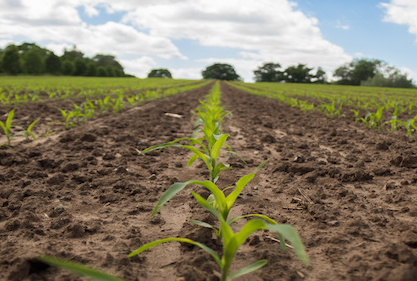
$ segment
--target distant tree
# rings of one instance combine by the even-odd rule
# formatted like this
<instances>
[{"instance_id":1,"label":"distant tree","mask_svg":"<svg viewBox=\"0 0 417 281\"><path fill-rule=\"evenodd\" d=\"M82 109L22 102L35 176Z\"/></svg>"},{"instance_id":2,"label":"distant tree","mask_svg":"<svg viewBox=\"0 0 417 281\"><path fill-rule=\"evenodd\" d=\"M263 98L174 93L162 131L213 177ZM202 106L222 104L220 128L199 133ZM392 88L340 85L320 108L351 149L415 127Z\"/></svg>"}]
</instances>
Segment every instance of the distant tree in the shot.
<instances>
[{"instance_id":1,"label":"distant tree","mask_svg":"<svg viewBox=\"0 0 417 281\"><path fill-rule=\"evenodd\" d=\"M65 60L62 64L62 73L69 76L73 75L74 71L75 71L75 67L74 62L67 60Z\"/></svg>"},{"instance_id":2,"label":"distant tree","mask_svg":"<svg viewBox=\"0 0 417 281\"><path fill-rule=\"evenodd\" d=\"M125 75L123 71L116 67L113 67L114 76L117 77L123 77Z\"/></svg>"},{"instance_id":3,"label":"distant tree","mask_svg":"<svg viewBox=\"0 0 417 281\"><path fill-rule=\"evenodd\" d=\"M53 74L59 74L61 71L62 64L60 58L57 56L52 52L51 51L45 60L45 69L46 73Z\"/></svg>"},{"instance_id":4,"label":"distant tree","mask_svg":"<svg viewBox=\"0 0 417 281\"><path fill-rule=\"evenodd\" d=\"M149 71L148 78L153 78L157 77L164 78L172 78L172 76L169 70L167 69L152 69L150 73Z\"/></svg>"},{"instance_id":5,"label":"distant tree","mask_svg":"<svg viewBox=\"0 0 417 281\"><path fill-rule=\"evenodd\" d=\"M373 76L373 77L361 82L361 86L384 87L408 88L414 88L415 86L412 81L412 79L408 79L407 74L401 73L401 71L393 66L389 66L383 63L381 67L378 69L378 73Z\"/></svg>"},{"instance_id":6,"label":"distant tree","mask_svg":"<svg viewBox=\"0 0 417 281\"><path fill-rule=\"evenodd\" d=\"M108 77L114 77L115 75L113 68L111 65L109 65L105 67L106 75Z\"/></svg>"},{"instance_id":7,"label":"distant tree","mask_svg":"<svg viewBox=\"0 0 417 281\"><path fill-rule=\"evenodd\" d=\"M87 68L85 75L88 76L97 76L97 64L93 61L92 61L88 63Z\"/></svg>"},{"instance_id":8,"label":"distant tree","mask_svg":"<svg viewBox=\"0 0 417 281\"><path fill-rule=\"evenodd\" d=\"M101 66L97 68L97 76L102 77L106 77L107 75L106 69L103 67Z\"/></svg>"},{"instance_id":9,"label":"distant tree","mask_svg":"<svg viewBox=\"0 0 417 281\"><path fill-rule=\"evenodd\" d=\"M44 72L44 67L42 59L39 53L35 50L30 50L26 51L23 55L23 73L38 75Z\"/></svg>"},{"instance_id":10,"label":"distant tree","mask_svg":"<svg viewBox=\"0 0 417 281\"><path fill-rule=\"evenodd\" d=\"M279 82L283 80L284 79L283 74L284 73L278 70L282 67L279 63L275 63L269 62L271 63L264 63L263 66L258 67L258 69L254 71L255 77L255 81L258 82Z\"/></svg>"},{"instance_id":11,"label":"distant tree","mask_svg":"<svg viewBox=\"0 0 417 281\"><path fill-rule=\"evenodd\" d=\"M84 58L84 53L78 50L77 49L76 45L74 45L72 49L68 50L65 47L64 52L64 53L61 58L63 60L67 60L75 62L76 59L79 58Z\"/></svg>"},{"instance_id":12,"label":"distant tree","mask_svg":"<svg viewBox=\"0 0 417 281\"><path fill-rule=\"evenodd\" d=\"M124 73L124 71L122 66L116 59L115 61L115 56L111 55L97 54L97 55L93 57L93 61L96 62L96 63L98 67L102 66L103 67L112 66L117 69Z\"/></svg>"},{"instance_id":13,"label":"distant tree","mask_svg":"<svg viewBox=\"0 0 417 281\"><path fill-rule=\"evenodd\" d=\"M19 55L18 48L14 45L12 44L7 46L4 52L1 63L1 68L2 68L4 72L12 75L16 75L20 73L21 73L20 57Z\"/></svg>"},{"instance_id":14,"label":"distant tree","mask_svg":"<svg viewBox=\"0 0 417 281\"><path fill-rule=\"evenodd\" d=\"M318 67L318 68L315 75L312 77L315 79L314 83L321 84L327 83L326 82L326 72L320 67Z\"/></svg>"},{"instance_id":15,"label":"distant tree","mask_svg":"<svg viewBox=\"0 0 417 281\"><path fill-rule=\"evenodd\" d=\"M202 70L202 75L204 79L211 79L226 80L233 81L238 80L241 78L240 77L236 72L232 65L226 64L217 63L207 67L203 72Z\"/></svg>"},{"instance_id":16,"label":"distant tree","mask_svg":"<svg viewBox=\"0 0 417 281\"><path fill-rule=\"evenodd\" d=\"M299 64L296 66L289 66L284 72L284 80L289 83L310 83L313 76L309 72L314 68L309 68L305 65L303 64Z\"/></svg>"},{"instance_id":17,"label":"distant tree","mask_svg":"<svg viewBox=\"0 0 417 281\"><path fill-rule=\"evenodd\" d=\"M74 62L75 68L73 75L76 76L82 76L86 74L87 69L87 65L85 59L77 57Z\"/></svg>"},{"instance_id":18,"label":"distant tree","mask_svg":"<svg viewBox=\"0 0 417 281\"><path fill-rule=\"evenodd\" d=\"M378 72L378 68L383 63L379 60L355 59L350 63L342 66L335 70L334 76L341 78L335 83L339 84L352 85L360 85L362 81L365 81L375 76Z\"/></svg>"}]
</instances>

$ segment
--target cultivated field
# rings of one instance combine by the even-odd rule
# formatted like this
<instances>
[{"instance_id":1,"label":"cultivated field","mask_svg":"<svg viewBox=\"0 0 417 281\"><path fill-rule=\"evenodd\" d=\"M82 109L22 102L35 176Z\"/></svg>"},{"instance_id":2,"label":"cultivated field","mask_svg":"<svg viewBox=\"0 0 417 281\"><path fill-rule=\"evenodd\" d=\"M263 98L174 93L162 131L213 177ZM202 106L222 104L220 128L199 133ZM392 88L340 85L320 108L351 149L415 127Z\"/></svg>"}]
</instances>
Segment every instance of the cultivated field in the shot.
<instances>
[{"instance_id":1,"label":"cultivated field","mask_svg":"<svg viewBox=\"0 0 417 281\"><path fill-rule=\"evenodd\" d=\"M154 217L150 215L164 192L173 184L191 180L214 181L213 172L201 158L188 167L187 163L194 152L182 147L170 147L138 155L146 148L193 135L197 109L216 83L207 81L165 80L63 78L47 84L39 79L19 78L0 78L0 121L7 126L7 115L15 108L10 135L22 132L8 143L6 135L1 131L0 144L6 144L0 151L0 280L84 280L69 272L40 263L36 258L45 254L98 268L127 280L219 280L221 273L220 267L208 253L197 246L175 242L165 243L128 259L129 254L148 242L171 237L184 237L208 246L221 256L227 234L218 239L212 229L198 226L190 221L196 220L211 224L227 233L228 226L198 203L191 190L208 199L213 192L198 185L187 187L166 203ZM220 171L216 184L221 190L233 185L244 176L253 173L260 164L268 160L237 197L229 218L251 214L265 215L280 224L291 225L299 233L311 265L302 264L303 255L295 240L288 236L286 252L281 249L283 243L273 231L261 230L254 232L236 253L230 273L263 259L268 261L267 265L235 280L417 280L417 158L414 125L416 91L307 85L220 83L220 106L233 113L221 122L219 134L229 134L225 143L237 154L221 155L216 163L230 164L232 168ZM251 218L243 218L231 225L231 231L238 232ZM29 125L39 119L31 131L38 140L27 134ZM234 188L223 191L226 197L233 193ZM221 203L212 205L219 211Z\"/></svg>"}]
</instances>

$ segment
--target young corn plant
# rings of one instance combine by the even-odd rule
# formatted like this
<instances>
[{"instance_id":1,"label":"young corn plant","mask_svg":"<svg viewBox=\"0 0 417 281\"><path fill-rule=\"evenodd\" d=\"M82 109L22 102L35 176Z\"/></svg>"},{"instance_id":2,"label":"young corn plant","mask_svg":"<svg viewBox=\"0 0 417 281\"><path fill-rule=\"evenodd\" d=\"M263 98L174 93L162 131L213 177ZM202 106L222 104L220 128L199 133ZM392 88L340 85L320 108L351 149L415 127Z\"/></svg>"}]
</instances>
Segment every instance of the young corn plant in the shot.
<instances>
[{"instance_id":1,"label":"young corn plant","mask_svg":"<svg viewBox=\"0 0 417 281\"><path fill-rule=\"evenodd\" d=\"M36 142L37 138L36 137L31 131L34 126L39 120L38 118L37 120L36 120L29 125L27 129L22 128L24 127L18 127L21 129L21 133L23 133L25 137L26 141L27 139L28 141L31 136Z\"/></svg>"},{"instance_id":2,"label":"young corn plant","mask_svg":"<svg viewBox=\"0 0 417 281\"><path fill-rule=\"evenodd\" d=\"M395 109L392 117L391 120L385 122L385 124L389 124L391 125L390 129L388 129L389 132L393 132L397 130L398 126L397 124L401 121L398 120L398 107L395 107Z\"/></svg>"},{"instance_id":3,"label":"young corn plant","mask_svg":"<svg viewBox=\"0 0 417 281\"><path fill-rule=\"evenodd\" d=\"M12 109L9 113L5 123L4 123L0 121L0 126L5 134L7 139L7 146L10 147L11 141L14 136L11 133L12 124L12 120L14 116L14 113L15 109Z\"/></svg>"},{"instance_id":4,"label":"young corn plant","mask_svg":"<svg viewBox=\"0 0 417 281\"><path fill-rule=\"evenodd\" d=\"M230 270L235 254L239 248L253 232L260 230L269 230L277 233L284 251L286 239L291 243L297 256L308 266L309 262L303 245L299 236L293 227L289 225L279 225L269 217L259 214L251 214L228 219L229 214L235 202L247 184L252 180L256 173L266 162L262 163L254 172L240 178L236 185L222 190L217 185L218 173L227 166L219 164L221 168L216 173L216 162L221 146L227 146L231 150L225 143L227 136L220 131L220 124L225 114L218 105L219 93L217 83L206 102L202 102L198 110L198 116L197 125L203 125L202 129L198 128L193 135L202 132L205 136L199 139L185 138L192 144L198 143L204 151L200 151L190 145L186 147L195 153L189 160L189 164L200 158L205 162L210 172L210 180L203 181L193 180L174 184L168 188L158 201L152 213L154 215L172 198L188 186L195 185L208 189L211 193L207 199L205 199L193 191L192 194L199 204L215 216L219 220L218 226L195 220L190 221L200 226L212 229L223 244L223 253L220 257L214 250L201 243L185 238L165 238L144 245L129 255L131 257L160 244L167 242L179 242L188 243L200 247L211 255L221 269L221 281L228 281L256 270L266 265L267 260L261 260L230 274ZM234 233L230 225L234 222L244 218L254 218L245 224L239 232ZM185 147L177 141L149 148L143 152L168 146L178 146ZM234 189L227 197L224 190ZM203 139L208 145L202 144Z\"/></svg>"},{"instance_id":5,"label":"young corn plant","mask_svg":"<svg viewBox=\"0 0 417 281\"><path fill-rule=\"evenodd\" d=\"M163 205L161 201L165 201L170 196L165 196L167 193L173 196L175 191L179 191L189 184L196 184L204 186L212 192L213 199L209 197L207 200L193 191L192 194L199 204L215 216L219 221L219 230L209 224L203 223L196 223L206 227L210 227L215 231L223 245L223 253L221 257L212 249L201 243L185 238L166 238L151 242L146 244L129 254L130 258L150 248L166 242L175 242L173 241L188 243L200 247L211 255L221 269L221 281L229 281L243 275L254 271L266 265L267 260L260 260L230 274L230 269L235 255L239 248L253 232L260 230L268 230L276 232L279 238L282 249L285 250L285 240L289 241L293 248L296 255L304 264L309 265L309 261L300 237L294 228L290 225L282 224L278 224L273 220L266 216L258 214L253 214L242 216L227 220L227 216L234 202L246 183L253 177L254 173L241 178L238 182L235 189L228 197L210 181L191 181L184 183L178 184L177 187L171 188L161 198L154 210L153 215ZM250 217L255 217L243 226L239 232L234 233L230 224L240 219Z\"/></svg>"}]
</instances>

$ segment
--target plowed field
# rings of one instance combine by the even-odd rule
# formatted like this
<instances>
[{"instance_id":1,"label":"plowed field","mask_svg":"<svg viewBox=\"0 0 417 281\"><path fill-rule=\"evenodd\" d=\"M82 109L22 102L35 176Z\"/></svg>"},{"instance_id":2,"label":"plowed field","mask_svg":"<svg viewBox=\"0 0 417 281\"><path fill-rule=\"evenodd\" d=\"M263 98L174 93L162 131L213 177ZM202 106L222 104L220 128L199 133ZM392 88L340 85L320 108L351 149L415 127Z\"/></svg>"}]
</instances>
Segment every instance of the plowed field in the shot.
<instances>
[{"instance_id":1,"label":"plowed field","mask_svg":"<svg viewBox=\"0 0 417 281\"><path fill-rule=\"evenodd\" d=\"M16 144L14 149L0 149L0 280L84 280L68 272L39 263L34 259L42 253L90 265L129 280L217 280L218 268L209 255L199 249L174 243L162 245L131 259L127 255L145 243L168 237L188 237L216 249L220 249L211 231L191 224L189 219L210 220L210 216L195 202L188 189L180 193L164 206L158 215L151 217L151 211L162 193L174 182L208 178L205 168L197 162L191 167L186 166L190 153L179 148L169 148L139 156L136 150L191 135L193 112L212 85L160 100L113 115L108 114L79 126L34 142ZM237 201L234 215L256 213L265 214L281 223L290 223L300 233L312 265L305 267L290 250L282 251L273 232L259 232L252 236L236 256L234 265L237 269L263 258L269 261L267 266L238 280L417 280L417 142L406 137L369 130L345 118L328 118L319 113L306 113L269 99L248 94L222 83L222 105L233 113L233 117L224 121L222 131L231 134L227 142L247 163L232 155L229 161L233 168L223 172L218 185L225 187L232 185L243 175L253 172L263 160L270 160L247 187ZM16 109L16 124L32 120L36 111L56 114L48 104L32 104ZM208 195L207 191L193 187L202 195Z\"/></svg>"}]
</instances>

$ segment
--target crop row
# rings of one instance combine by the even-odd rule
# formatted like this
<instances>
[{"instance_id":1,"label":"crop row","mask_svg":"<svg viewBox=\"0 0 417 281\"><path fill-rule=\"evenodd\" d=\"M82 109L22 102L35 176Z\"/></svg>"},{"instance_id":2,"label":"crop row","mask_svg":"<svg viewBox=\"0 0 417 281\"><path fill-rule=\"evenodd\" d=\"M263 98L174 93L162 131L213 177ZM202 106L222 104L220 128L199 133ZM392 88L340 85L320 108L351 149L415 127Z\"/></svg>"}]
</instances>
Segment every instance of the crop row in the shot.
<instances>
[{"instance_id":1,"label":"crop row","mask_svg":"<svg viewBox=\"0 0 417 281\"><path fill-rule=\"evenodd\" d=\"M240 82L233 82L231 85L250 93L276 99L284 103L308 112L319 111L329 117L342 117L355 118L355 122L361 122L365 127L380 130L385 127L388 132L393 132L399 129L405 131L409 137L417 132L417 91L413 89L401 89L362 87L325 85L313 85L273 83L264 83L248 84Z\"/></svg>"},{"instance_id":2,"label":"crop row","mask_svg":"<svg viewBox=\"0 0 417 281\"><path fill-rule=\"evenodd\" d=\"M56 100L73 98L98 97L128 93L136 95L149 91L164 91L167 89L173 89L200 83L203 81L155 78L149 79L123 78L97 78L63 77L22 77L0 77L0 106L15 106L30 102L44 102L50 100Z\"/></svg>"},{"instance_id":3,"label":"crop row","mask_svg":"<svg viewBox=\"0 0 417 281\"><path fill-rule=\"evenodd\" d=\"M198 88L207 84L207 81L201 81L198 83L192 83L182 84L178 83L176 87L163 88L162 86L151 89L140 91L127 91L127 89L105 90L109 93L106 95L90 94L90 90L84 91L82 95L85 96L85 101L80 104L77 104L71 101L73 108L69 109L57 108L61 115L61 119L52 121L47 124L48 127L56 124L61 125L66 129L79 125L101 114L108 112L115 114L126 108L140 105L151 101ZM31 136L34 140L38 140L31 130L39 120L34 120L27 129L13 124L14 113L16 106L8 114L5 122L0 122L0 126L7 139L7 146L10 147L12 139L19 134L24 134L27 141ZM147 85L154 85L155 81L164 81L161 79L148 79L153 81ZM49 128L43 136L47 136L53 132ZM101 89L99 92L103 93L105 91ZM133 80L129 79L124 78L124 80Z\"/></svg>"},{"instance_id":4,"label":"crop row","mask_svg":"<svg viewBox=\"0 0 417 281\"><path fill-rule=\"evenodd\" d=\"M222 250L221 254L199 242L184 238L170 237L147 243L131 253L129 257L137 255L148 249L167 242L175 242L188 243L198 247L209 253L221 269L221 281L230 280L254 271L266 265L267 260L260 260L230 274L231 266L236 253L240 247L253 232L260 230L267 230L275 232L278 236L282 249L286 248L285 240L290 243L299 259L308 266L309 262L299 235L291 225L281 224L262 214L249 214L232 218L229 218L229 214L239 196L246 186L263 166L265 162L260 165L253 173L241 177L235 185L222 190L215 184L221 176L222 171L230 169L230 165L226 163L229 155L234 154L231 147L225 143L230 135L222 133L221 124L229 113L220 106L220 98L221 94L218 81L212 89L210 93L197 109L197 119L192 137L180 138L167 143L153 146L138 153L143 154L155 150L170 147L179 147L187 149L193 153L188 162L188 167L198 160L202 160L209 172L209 179L201 181L192 179L188 181L175 183L166 190L157 203L152 213L154 215L172 198L187 187L192 186L198 186L206 188L211 194L206 198L193 191L193 196L202 207L217 219L217 223L211 224L201 221L191 220L196 226L212 229ZM78 264L70 263L49 257L41 257L42 261L100 280L121 280L107 275L102 279L104 273L96 271ZM239 231L235 232L231 226L238 220L250 218Z\"/></svg>"}]
</instances>

